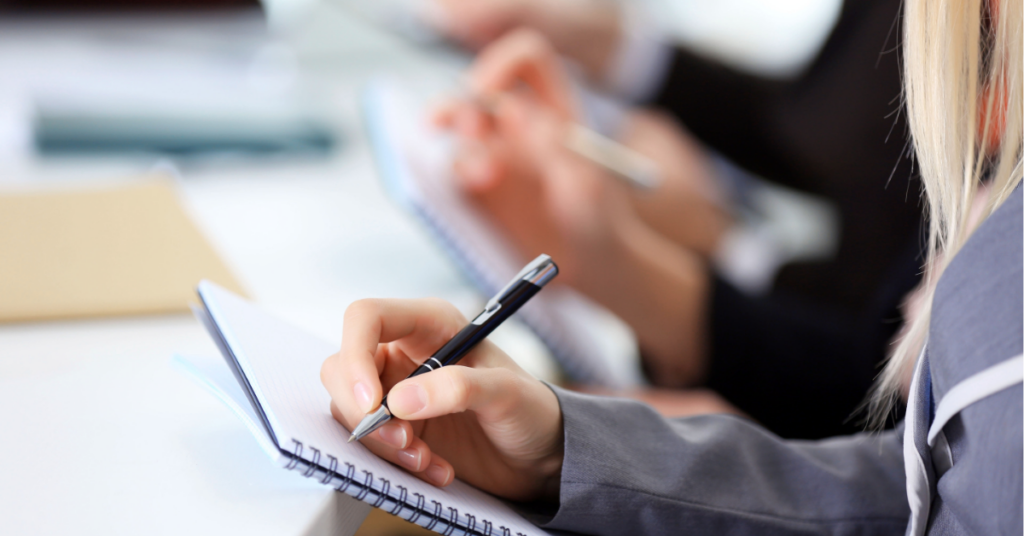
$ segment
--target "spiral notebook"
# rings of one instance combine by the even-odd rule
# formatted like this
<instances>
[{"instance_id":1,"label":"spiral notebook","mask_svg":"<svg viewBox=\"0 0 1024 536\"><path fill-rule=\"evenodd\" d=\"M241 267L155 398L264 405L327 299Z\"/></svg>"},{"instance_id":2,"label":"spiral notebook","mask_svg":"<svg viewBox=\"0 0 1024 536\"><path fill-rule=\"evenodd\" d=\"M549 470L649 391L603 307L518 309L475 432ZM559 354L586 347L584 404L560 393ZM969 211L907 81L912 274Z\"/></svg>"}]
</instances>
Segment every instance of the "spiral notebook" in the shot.
<instances>
[{"instance_id":1,"label":"spiral notebook","mask_svg":"<svg viewBox=\"0 0 1024 536\"><path fill-rule=\"evenodd\" d=\"M261 446L277 463L303 477L313 479L366 503L441 534L489 536L529 536L547 534L520 516L501 501L458 480L446 488L438 488L424 482L376 456L359 443L347 443L349 431L332 418L329 408L330 398L319 379L320 366L326 357L337 351L338 345L323 341L269 315L240 297L208 281L202 281L197 289L204 307L196 309L196 315L213 337L240 389L216 389L216 373L204 374L202 368L177 357L181 364L231 407L246 424Z\"/></svg>"},{"instance_id":2,"label":"spiral notebook","mask_svg":"<svg viewBox=\"0 0 1024 536\"><path fill-rule=\"evenodd\" d=\"M421 221L478 289L488 297L498 291L528 260L521 258L499 230L461 195L450 175L451 139L426 125L426 101L395 82L381 79L369 84L362 93L361 109L381 178L390 196ZM563 286L551 286L521 309L518 316L547 346L570 380L585 384L619 388L644 384L635 338L629 328L613 314L574 290Z\"/></svg>"}]
</instances>

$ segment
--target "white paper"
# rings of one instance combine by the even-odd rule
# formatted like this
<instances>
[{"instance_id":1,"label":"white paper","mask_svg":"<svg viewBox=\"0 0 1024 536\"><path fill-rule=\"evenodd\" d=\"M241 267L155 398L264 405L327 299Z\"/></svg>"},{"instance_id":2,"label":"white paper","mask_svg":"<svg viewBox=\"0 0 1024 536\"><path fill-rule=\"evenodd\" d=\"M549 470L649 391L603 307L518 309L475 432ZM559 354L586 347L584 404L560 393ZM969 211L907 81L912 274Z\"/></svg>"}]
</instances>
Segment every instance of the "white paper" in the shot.
<instances>
[{"instance_id":1,"label":"white paper","mask_svg":"<svg viewBox=\"0 0 1024 536\"><path fill-rule=\"evenodd\" d=\"M172 359L172 366L190 377L231 409L253 435L262 450L276 463L281 464L284 458L274 441L266 432L255 410L248 400L223 359L195 356L185 357L176 354Z\"/></svg>"}]
</instances>

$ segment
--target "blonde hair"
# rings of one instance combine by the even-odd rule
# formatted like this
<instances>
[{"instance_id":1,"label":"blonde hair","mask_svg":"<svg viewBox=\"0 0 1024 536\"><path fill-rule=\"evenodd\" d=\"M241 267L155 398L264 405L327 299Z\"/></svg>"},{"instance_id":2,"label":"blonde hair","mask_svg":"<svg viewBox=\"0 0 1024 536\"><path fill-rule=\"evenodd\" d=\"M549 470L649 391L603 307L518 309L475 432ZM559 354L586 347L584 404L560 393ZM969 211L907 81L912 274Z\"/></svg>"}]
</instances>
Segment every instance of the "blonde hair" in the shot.
<instances>
[{"instance_id":1,"label":"blonde hair","mask_svg":"<svg viewBox=\"0 0 1024 536\"><path fill-rule=\"evenodd\" d=\"M879 428L891 414L927 335L936 280L973 231L969 221L971 207L984 178L989 192L981 222L996 210L1021 181L1022 173L1022 47L1022 15L1021 0L905 0L903 40L904 102L928 211L928 249L921 313L908 321L868 400L868 422Z\"/></svg>"}]
</instances>

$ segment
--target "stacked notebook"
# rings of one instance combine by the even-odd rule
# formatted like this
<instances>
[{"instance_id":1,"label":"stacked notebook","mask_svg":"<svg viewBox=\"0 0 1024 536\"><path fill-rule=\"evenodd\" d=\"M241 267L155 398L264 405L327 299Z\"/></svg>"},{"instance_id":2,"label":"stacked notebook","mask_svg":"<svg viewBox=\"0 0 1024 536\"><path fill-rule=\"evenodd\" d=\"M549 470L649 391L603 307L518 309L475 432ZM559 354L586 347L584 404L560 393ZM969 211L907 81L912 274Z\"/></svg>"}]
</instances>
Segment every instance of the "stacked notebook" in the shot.
<instances>
[{"instance_id":1,"label":"stacked notebook","mask_svg":"<svg viewBox=\"0 0 1024 536\"><path fill-rule=\"evenodd\" d=\"M221 363L175 357L176 362L228 405L243 421L267 454L280 465L302 477L313 479L385 511L436 532L449 535L508 536L546 534L497 499L457 480L447 488L436 488L379 458L357 442L348 444L349 431L333 419L330 410L330 397L320 382L319 370L324 359L338 350L338 345L321 340L281 321L255 307L242 298L208 281L203 281L198 288L203 306L194 311L219 347L224 358Z\"/></svg>"},{"instance_id":2,"label":"stacked notebook","mask_svg":"<svg viewBox=\"0 0 1024 536\"><path fill-rule=\"evenodd\" d=\"M187 312L194 295L195 281L208 278L241 293L240 284L188 215L171 180L152 178L105 185L0 192L0 322L42 320L119 315Z\"/></svg>"}]
</instances>

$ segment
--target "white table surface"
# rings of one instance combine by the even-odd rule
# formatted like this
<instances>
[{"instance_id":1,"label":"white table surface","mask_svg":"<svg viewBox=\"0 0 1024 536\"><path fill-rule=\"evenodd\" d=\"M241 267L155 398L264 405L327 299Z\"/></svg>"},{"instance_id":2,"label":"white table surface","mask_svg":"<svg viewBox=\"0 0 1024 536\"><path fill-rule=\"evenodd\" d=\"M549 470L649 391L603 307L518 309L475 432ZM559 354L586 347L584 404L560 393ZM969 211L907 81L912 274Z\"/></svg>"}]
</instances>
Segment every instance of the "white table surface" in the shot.
<instances>
[{"instance_id":1,"label":"white table surface","mask_svg":"<svg viewBox=\"0 0 1024 536\"><path fill-rule=\"evenodd\" d=\"M0 433L4 438L0 453L0 532L16 534L83 533L125 534L150 533L186 533L307 534L319 516L329 516L338 506L330 490L273 466L229 410L168 365L173 353L214 355L217 351L194 319L187 315L162 316L0 325ZM329 169L284 174L279 170L245 173L246 177L212 176L182 179L183 190L193 213L257 301L270 310L328 339L340 341L341 318L346 305L359 297L439 295L468 304L478 300L430 242L381 196L363 157L352 151Z\"/></svg>"},{"instance_id":2,"label":"white table surface","mask_svg":"<svg viewBox=\"0 0 1024 536\"><path fill-rule=\"evenodd\" d=\"M168 364L173 354L215 354L217 350L189 314L0 325L0 534L343 534L347 519L361 520L366 508L338 493L272 465L232 412ZM469 310L483 303L425 233L386 199L378 184L356 117L355 92L359 81L385 57L400 67L408 59L395 44L369 33L350 42L297 42L299 60L315 64L302 67L304 90L315 95L320 108L342 131L343 148L329 158L233 160L180 165L178 182L185 206L257 302L274 313L328 339L339 341L344 307L357 298L442 296ZM0 67L16 75L0 86L2 101L0 135L0 188L54 187L130 179L152 168L153 158L38 158L25 148L21 121L33 88L69 77L72 62L90 62L105 70L116 52L86 36L48 37L46 24L0 32ZM353 29L331 11L314 23L327 32ZM114 66L95 83L123 75ZM86 44L67 60L77 38ZM134 57L160 51L132 51Z\"/></svg>"}]
</instances>

